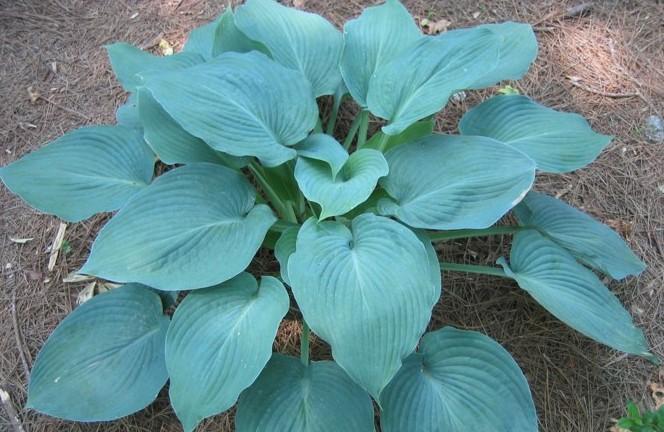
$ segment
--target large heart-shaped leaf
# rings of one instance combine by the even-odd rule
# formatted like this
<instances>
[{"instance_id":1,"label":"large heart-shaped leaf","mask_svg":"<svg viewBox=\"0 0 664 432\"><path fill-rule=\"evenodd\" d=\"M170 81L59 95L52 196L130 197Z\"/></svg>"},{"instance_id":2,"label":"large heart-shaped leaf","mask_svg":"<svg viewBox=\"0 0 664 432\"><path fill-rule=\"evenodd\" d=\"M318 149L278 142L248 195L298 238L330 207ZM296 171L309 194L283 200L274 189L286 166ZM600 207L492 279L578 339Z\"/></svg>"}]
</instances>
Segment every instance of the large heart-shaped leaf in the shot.
<instances>
[{"instance_id":1,"label":"large heart-shaped leaf","mask_svg":"<svg viewBox=\"0 0 664 432\"><path fill-rule=\"evenodd\" d=\"M55 215L67 221L76 222L87 218L96 213L117 210L130 198L149 184L153 176L155 157L143 140L141 133L133 128L121 126L96 126L81 128L68 133L49 144L0 169L0 178L8 188L38 210Z\"/></svg>"},{"instance_id":2,"label":"large heart-shaped leaf","mask_svg":"<svg viewBox=\"0 0 664 432\"><path fill-rule=\"evenodd\" d=\"M265 48L259 43L251 40L236 27L234 20L234 14L231 6L227 6L223 14L213 21L197 28L191 31L183 48L183 52L192 52L200 54L207 60L229 51L236 52L249 52L254 50L263 51Z\"/></svg>"},{"instance_id":3,"label":"large heart-shaped leaf","mask_svg":"<svg viewBox=\"0 0 664 432\"><path fill-rule=\"evenodd\" d=\"M318 222L312 218L306 221L299 231L295 252L288 261L288 273L294 295L306 321L312 330L331 345L333 357L351 378L376 398L398 370L404 357L413 351L430 318L432 308L440 295L439 285L435 283L426 247L412 231L395 221L371 214L363 214L353 220L350 229L338 222Z\"/></svg>"},{"instance_id":4,"label":"large heart-shaped leaf","mask_svg":"<svg viewBox=\"0 0 664 432\"><path fill-rule=\"evenodd\" d=\"M131 92L135 91L142 83L142 78L137 74L152 71L157 71L161 73L174 70L185 69L205 61L203 57L197 53L190 52L186 53L180 53L168 56L157 56L126 43L120 42L106 46L112 68L118 80L126 91Z\"/></svg>"},{"instance_id":5,"label":"large heart-shaped leaf","mask_svg":"<svg viewBox=\"0 0 664 432\"><path fill-rule=\"evenodd\" d=\"M354 99L363 107L367 107L367 95L372 78L377 69L397 56L422 37L420 30L404 6L397 0L387 0L384 4L366 8L358 18L348 21L344 27L344 48L341 63L341 72L347 87Z\"/></svg>"},{"instance_id":6,"label":"large heart-shaped leaf","mask_svg":"<svg viewBox=\"0 0 664 432\"><path fill-rule=\"evenodd\" d=\"M396 147L385 155L389 165L389 175L380 182L392 199L379 200L378 210L381 214L395 216L412 227L444 230L470 228L484 228L493 224L523 198L533 183L535 174L535 163L522 153L497 141L488 138L444 135L435 134L426 138Z\"/></svg>"},{"instance_id":7,"label":"large heart-shaped leaf","mask_svg":"<svg viewBox=\"0 0 664 432\"><path fill-rule=\"evenodd\" d=\"M274 60L290 68L298 70L309 80L316 96L335 94L341 80L339 63L343 47L343 39L341 33L329 22L319 15L284 6L273 0L247 0L236 12L235 22L238 28L252 39L260 42L268 48Z\"/></svg>"},{"instance_id":8,"label":"large heart-shaped leaf","mask_svg":"<svg viewBox=\"0 0 664 432\"><path fill-rule=\"evenodd\" d=\"M389 135L395 135L400 133L413 123L437 112L446 104L450 96L459 90L471 87L482 74L496 66L499 57L501 38L495 33L487 29L475 29L473 38L463 41L448 41L432 37L424 37L407 50L393 60L377 69L370 82L367 100L369 110L375 115L389 121L388 125L382 127L382 131Z\"/></svg>"},{"instance_id":9,"label":"large heart-shaped leaf","mask_svg":"<svg viewBox=\"0 0 664 432\"><path fill-rule=\"evenodd\" d=\"M297 358L275 354L254 384L240 396L235 420L236 432L276 432L280 431L297 432L336 432L340 431L355 432L374 432L373 407L369 395L353 382L338 365L330 361L313 362L305 366Z\"/></svg>"},{"instance_id":10,"label":"large heart-shaped leaf","mask_svg":"<svg viewBox=\"0 0 664 432\"><path fill-rule=\"evenodd\" d=\"M170 399L176 413L186 431L193 431L201 420L229 409L236 401L241 392L254 382L272 355L272 345L280 322L289 309L289 297L283 285L274 277L262 277L260 287L254 277L247 273L243 273L218 286L190 293L178 307L168 330L166 341L166 363L170 378Z\"/></svg>"},{"instance_id":11,"label":"large heart-shaped leaf","mask_svg":"<svg viewBox=\"0 0 664 432\"><path fill-rule=\"evenodd\" d=\"M265 165L276 166L295 157L297 152L289 147L301 141L315 125L318 117L318 110L310 85L300 72L286 68L271 60L263 54L256 51L242 54L227 52L203 64L183 70L150 75L146 77L146 86L161 105L187 132L202 139L213 148L235 156L257 156Z\"/></svg>"},{"instance_id":12,"label":"large heart-shaped leaf","mask_svg":"<svg viewBox=\"0 0 664 432\"><path fill-rule=\"evenodd\" d=\"M295 168L295 177L302 192L306 198L321 205L321 219L346 213L368 199L375 188L379 178L387 175L388 171L387 163L382 153L376 150L368 149L360 149L348 157L347 153L339 143L332 139L325 144L327 149L336 148L336 152L328 149L325 153L299 152L302 156L298 158ZM314 158L303 157L306 153ZM345 153L345 162L341 163L344 158Z\"/></svg>"},{"instance_id":13,"label":"large heart-shaped leaf","mask_svg":"<svg viewBox=\"0 0 664 432\"><path fill-rule=\"evenodd\" d=\"M100 232L92 247L90 256L80 272L119 282L137 281L162 290L181 290L208 287L232 278L246 268L260 246L268 229L276 219L269 207L263 204L255 205L255 191L240 173L219 165L201 163L183 166L161 176L150 186L130 200Z\"/></svg>"},{"instance_id":14,"label":"large heart-shaped leaf","mask_svg":"<svg viewBox=\"0 0 664 432\"><path fill-rule=\"evenodd\" d=\"M499 261L508 276L516 280L520 287L526 291L551 313L562 321L583 334L597 341L622 351L650 358L655 357L648 352L648 346L642 331L635 326L631 317L618 300L601 282L594 273L581 265L566 251L534 230L525 230L516 234L512 246L509 266L502 257Z\"/></svg>"},{"instance_id":15,"label":"large heart-shaped leaf","mask_svg":"<svg viewBox=\"0 0 664 432\"><path fill-rule=\"evenodd\" d=\"M531 25L522 23L506 22L498 24L486 24L475 27L444 32L437 37L450 43L457 43L471 40L475 37L477 28L489 29L500 38L499 57L494 67L483 72L469 88L480 89L493 85L502 80L517 80L523 77L537 56L538 48L537 40Z\"/></svg>"},{"instance_id":16,"label":"large heart-shaped leaf","mask_svg":"<svg viewBox=\"0 0 664 432\"><path fill-rule=\"evenodd\" d=\"M513 210L520 224L536 229L567 250L578 259L584 263L605 273L616 279L621 279L629 275L638 275L645 269L645 265L630 249L619 235L607 226L601 223L579 210L555 198L537 192L529 192L521 203Z\"/></svg>"},{"instance_id":17,"label":"large heart-shaped leaf","mask_svg":"<svg viewBox=\"0 0 664 432\"><path fill-rule=\"evenodd\" d=\"M611 141L611 137L595 133L584 118L577 114L559 112L536 103L526 96L514 95L492 97L469 111L464 115L459 124L459 131L465 135L478 135L490 137L515 147L536 161L538 169L547 172L561 173L575 170L591 163Z\"/></svg>"},{"instance_id":18,"label":"large heart-shaped leaf","mask_svg":"<svg viewBox=\"0 0 664 432\"><path fill-rule=\"evenodd\" d=\"M105 421L117 419L143 409L154 400L168 378L164 357L164 345L169 319L162 312L162 304L158 295L146 287L136 284L129 284L94 297L77 308L59 324L39 353L30 376L27 407L52 416L77 421Z\"/></svg>"},{"instance_id":19,"label":"large heart-shaped leaf","mask_svg":"<svg viewBox=\"0 0 664 432\"><path fill-rule=\"evenodd\" d=\"M381 395L382 410L381 417L381 427L384 432L425 431L465 432L534 432L538 430L536 412L527 381L517 364L507 351L492 339L477 332L458 330L451 327L447 327L424 335L418 351L405 360L403 367Z\"/></svg>"},{"instance_id":20,"label":"large heart-shaped leaf","mask_svg":"<svg viewBox=\"0 0 664 432\"><path fill-rule=\"evenodd\" d=\"M144 139L157 155L161 161L167 164L181 164L201 162L221 163L236 168L246 165L243 158L230 156L214 150L203 141L185 131L161 106L152 96L148 89L140 88L137 93L139 117L144 131Z\"/></svg>"}]
</instances>

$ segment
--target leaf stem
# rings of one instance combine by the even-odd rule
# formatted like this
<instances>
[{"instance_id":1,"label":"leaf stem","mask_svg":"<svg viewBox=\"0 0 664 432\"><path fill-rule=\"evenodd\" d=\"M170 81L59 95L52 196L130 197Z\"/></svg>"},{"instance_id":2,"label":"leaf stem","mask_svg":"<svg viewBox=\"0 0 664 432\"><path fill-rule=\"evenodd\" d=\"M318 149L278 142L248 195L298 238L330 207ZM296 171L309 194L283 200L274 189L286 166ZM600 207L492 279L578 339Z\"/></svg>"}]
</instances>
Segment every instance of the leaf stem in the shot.
<instances>
[{"instance_id":1,"label":"leaf stem","mask_svg":"<svg viewBox=\"0 0 664 432\"><path fill-rule=\"evenodd\" d=\"M450 271L464 272L469 273L484 274L502 277L509 277L502 268L496 267L467 264L450 263L446 262L440 262L440 266L441 270Z\"/></svg>"},{"instance_id":2,"label":"leaf stem","mask_svg":"<svg viewBox=\"0 0 664 432\"><path fill-rule=\"evenodd\" d=\"M347 150L349 149L355 137L359 128L361 119L361 113L354 118L348 133L343 143L343 147Z\"/></svg>"},{"instance_id":3,"label":"leaf stem","mask_svg":"<svg viewBox=\"0 0 664 432\"><path fill-rule=\"evenodd\" d=\"M527 228L522 226L495 226L484 229L466 229L431 232L428 234L432 241L443 241L464 238L468 238L508 234L512 234Z\"/></svg>"},{"instance_id":4,"label":"leaf stem","mask_svg":"<svg viewBox=\"0 0 664 432\"><path fill-rule=\"evenodd\" d=\"M319 117L316 124L314 128L314 132L317 133L321 133L323 132L322 121L320 117Z\"/></svg>"},{"instance_id":5,"label":"leaf stem","mask_svg":"<svg viewBox=\"0 0 664 432\"><path fill-rule=\"evenodd\" d=\"M358 135L357 145L357 149L361 149L365 144L366 142L368 129L369 113L367 110L363 110L360 114L360 119L361 117Z\"/></svg>"},{"instance_id":6,"label":"leaf stem","mask_svg":"<svg viewBox=\"0 0 664 432\"><path fill-rule=\"evenodd\" d=\"M279 219L274 223L270 229L270 231L273 231L278 233L282 233L288 229L297 225L298 224L289 220L281 219Z\"/></svg>"},{"instance_id":7,"label":"leaf stem","mask_svg":"<svg viewBox=\"0 0 664 432\"><path fill-rule=\"evenodd\" d=\"M343 95L340 96L335 94L334 98L333 107L329 118L327 123L326 130L326 134L333 135L335 130L338 114L343 97Z\"/></svg>"},{"instance_id":8,"label":"leaf stem","mask_svg":"<svg viewBox=\"0 0 664 432\"><path fill-rule=\"evenodd\" d=\"M294 205L296 204L292 203L289 199L289 201L285 202L286 216L285 214L286 220L287 220L296 224L298 223L297 217L294 210Z\"/></svg>"},{"instance_id":9,"label":"leaf stem","mask_svg":"<svg viewBox=\"0 0 664 432\"><path fill-rule=\"evenodd\" d=\"M287 213L286 206L274 189L271 186L265 177L261 166L256 161L252 161L248 166L249 169L262 188L277 212L282 218L287 218Z\"/></svg>"},{"instance_id":10,"label":"leaf stem","mask_svg":"<svg viewBox=\"0 0 664 432\"><path fill-rule=\"evenodd\" d=\"M382 134L379 142L376 149L381 152L384 152L385 148L390 137L390 135L388 135L383 132Z\"/></svg>"},{"instance_id":11,"label":"leaf stem","mask_svg":"<svg viewBox=\"0 0 664 432\"><path fill-rule=\"evenodd\" d=\"M310 337L310 331L309 327L304 319L302 321L302 331L300 345L301 343L300 352L300 358L303 365L307 366L309 365Z\"/></svg>"}]
</instances>

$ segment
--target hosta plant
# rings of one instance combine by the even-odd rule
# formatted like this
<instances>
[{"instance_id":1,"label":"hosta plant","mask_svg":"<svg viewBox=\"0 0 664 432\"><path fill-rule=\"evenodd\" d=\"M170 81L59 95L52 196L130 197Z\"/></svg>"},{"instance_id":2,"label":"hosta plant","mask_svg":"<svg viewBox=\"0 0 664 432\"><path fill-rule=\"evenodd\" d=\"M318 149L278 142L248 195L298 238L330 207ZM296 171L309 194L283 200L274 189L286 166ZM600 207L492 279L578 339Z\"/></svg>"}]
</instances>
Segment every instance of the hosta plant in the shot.
<instances>
[{"instance_id":1,"label":"hosta plant","mask_svg":"<svg viewBox=\"0 0 664 432\"><path fill-rule=\"evenodd\" d=\"M537 42L530 25L506 22L424 36L405 8L396 0L368 8L339 30L322 17L266 0L251 0L190 33L181 53L160 57L120 42L107 47L113 70L130 98L117 112L117 124L79 128L0 170L7 187L38 210L74 223L101 212L116 212L99 234L80 273L124 284L77 307L53 332L36 358L29 385L27 406L44 414L75 421L108 421L146 408L167 383L171 404L186 431L192 431L204 419L236 406L236 431L374 431L374 406L383 431L472 431L525 432L537 430L537 418L527 381L514 360L499 344L481 333L448 327L425 332L442 291L441 270L484 273L512 279L555 316L588 337L623 352L653 358L641 331L596 273L619 279L640 273L645 267L613 230L558 199L531 190L537 172L564 173L586 166L610 143L610 137L595 133L581 116L548 109L522 94L490 97L463 115L456 134L433 133L433 118L456 92L485 88L523 76L537 55ZM512 253L492 267L439 262L432 241L513 233ZM272 352L280 322L290 309L302 320L301 358ZM253 275L246 270L261 247L273 249L280 266L279 274ZM310 330L331 347L332 360L310 360ZM340 137L336 121L342 105L358 112L346 136ZM496 227L495 223L511 210L519 224ZM382 127L368 137L370 118ZM155 178L157 160L165 173Z\"/></svg>"}]
</instances>

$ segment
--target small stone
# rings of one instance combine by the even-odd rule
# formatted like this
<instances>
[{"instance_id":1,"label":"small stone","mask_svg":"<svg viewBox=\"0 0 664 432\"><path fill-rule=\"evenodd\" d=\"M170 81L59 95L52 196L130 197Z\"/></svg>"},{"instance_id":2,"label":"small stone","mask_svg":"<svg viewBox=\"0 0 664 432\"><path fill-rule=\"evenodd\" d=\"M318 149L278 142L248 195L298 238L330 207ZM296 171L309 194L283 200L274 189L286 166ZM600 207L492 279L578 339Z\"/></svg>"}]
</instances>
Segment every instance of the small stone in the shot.
<instances>
[{"instance_id":1,"label":"small stone","mask_svg":"<svg viewBox=\"0 0 664 432\"><path fill-rule=\"evenodd\" d=\"M664 121L661 117L654 115L650 115L646 121L646 125L644 133L647 139L652 142L660 144L664 142Z\"/></svg>"}]
</instances>

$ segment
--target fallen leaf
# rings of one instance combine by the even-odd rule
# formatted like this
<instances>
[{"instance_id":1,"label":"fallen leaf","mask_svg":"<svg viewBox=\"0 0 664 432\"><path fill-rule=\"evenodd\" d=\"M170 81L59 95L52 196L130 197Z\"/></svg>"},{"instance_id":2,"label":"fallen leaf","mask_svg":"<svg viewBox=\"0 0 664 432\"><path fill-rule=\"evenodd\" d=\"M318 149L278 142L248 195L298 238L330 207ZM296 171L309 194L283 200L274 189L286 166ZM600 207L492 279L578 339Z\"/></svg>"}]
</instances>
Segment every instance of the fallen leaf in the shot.
<instances>
[{"instance_id":1,"label":"fallen leaf","mask_svg":"<svg viewBox=\"0 0 664 432\"><path fill-rule=\"evenodd\" d=\"M79 274L75 272L73 272L69 274L62 280L64 284L65 283L74 283L90 281L91 280L95 277L87 275Z\"/></svg>"},{"instance_id":2,"label":"fallen leaf","mask_svg":"<svg viewBox=\"0 0 664 432\"><path fill-rule=\"evenodd\" d=\"M614 219L607 220L607 225L619 233L624 237L628 237L631 235L633 228L633 224L630 222L626 222L622 220Z\"/></svg>"},{"instance_id":3,"label":"fallen leaf","mask_svg":"<svg viewBox=\"0 0 664 432\"><path fill-rule=\"evenodd\" d=\"M130 16L131 21L132 20L138 17L139 13L138 12L136 12L134 13Z\"/></svg>"},{"instance_id":4,"label":"fallen leaf","mask_svg":"<svg viewBox=\"0 0 664 432\"><path fill-rule=\"evenodd\" d=\"M657 410L664 406L664 384L660 383L651 383L649 386L653 400L655 404L655 409Z\"/></svg>"},{"instance_id":5,"label":"fallen leaf","mask_svg":"<svg viewBox=\"0 0 664 432\"><path fill-rule=\"evenodd\" d=\"M93 281L85 286L82 290L78 293L76 301L79 305L84 303L89 300L94 296L95 292L96 281Z\"/></svg>"},{"instance_id":6,"label":"fallen leaf","mask_svg":"<svg viewBox=\"0 0 664 432\"><path fill-rule=\"evenodd\" d=\"M436 34L447 31L448 27L452 24L452 22L444 18L437 21L431 21L425 18L420 23L421 27L425 28L426 27L428 31L426 32L429 34Z\"/></svg>"},{"instance_id":7,"label":"fallen leaf","mask_svg":"<svg viewBox=\"0 0 664 432\"><path fill-rule=\"evenodd\" d=\"M472 15L473 19L477 19L480 15L481 13L478 11L474 12Z\"/></svg>"},{"instance_id":8,"label":"fallen leaf","mask_svg":"<svg viewBox=\"0 0 664 432\"><path fill-rule=\"evenodd\" d=\"M32 238L24 238L10 237L10 241L19 244L24 244L34 239Z\"/></svg>"},{"instance_id":9,"label":"fallen leaf","mask_svg":"<svg viewBox=\"0 0 664 432\"><path fill-rule=\"evenodd\" d=\"M306 0L293 0L292 5L293 3L293 7L298 8L304 8L305 4L306 4Z\"/></svg>"},{"instance_id":10,"label":"fallen leaf","mask_svg":"<svg viewBox=\"0 0 664 432\"><path fill-rule=\"evenodd\" d=\"M65 232L67 227L67 224L60 222L56 235L52 244L50 248L50 253L49 260L47 268L49 272L53 271L59 254L60 249L62 246L64 239Z\"/></svg>"},{"instance_id":11,"label":"fallen leaf","mask_svg":"<svg viewBox=\"0 0 664 432\"><path fill-rule=\"evenodd\" d=\"M31 85L27 89L27 90L31 103L36 103L36 102L41 96L39 92L35 90L34 89Z\"/></svg>"},{"instance_id":12,"label":"fallen leaf","mask_svg":"<svg viewBox=\"0 0 664 432\"><path fill-rule=\"evenodd\" d=\"M42 273L37 271L31 270L27 270L25 273L29 280L38 280L42 278Z\"/></svg>"},{"instance_id":13,"label":"fallen leaf","mask_svg":"<svg viewBox=\"0 0 664 432\"><path fill-rule=\"evenodd\" d=\"M97 287L97 289L98 293L102 293L119 287L121 286L121 284L117 284L110 282L100 282Z\"/></svg>"},{"instance_id":14,"label":"fallen leaf","mask_svg":"<svg viewBox=\"0 0 664 432\"><path fill-rule=\"evenodd\" d=\"M573 188L573 186L570 182L570 184L568 184L561 190L557 193L555 194L555 198L559 199L563 196L570 192Z\"/></svg>"},{"instance_id":15,"label":"fallen leaf","mask_svg":"<svg viewBox=\"0 0 664 432\"><path fill-rule=\"evenodd\" d=\"M162 55L167 56L173 55L174 51L172 45L167 40L162 38L159 42L159 48L162 54Z\"/></svg>"},{"instance_id":16,"label":"fallen leaf","mask_svg":"<svg viewBox=\"0 0 664 432\"><path fill-rule=\"evenodd\" d=\"M504 95L516 95L520 94L519 90L515 88L510 85L506 85L498 89L498 93Z\"/></svg>"}]
</instances>

